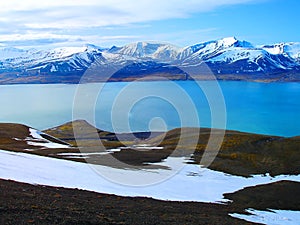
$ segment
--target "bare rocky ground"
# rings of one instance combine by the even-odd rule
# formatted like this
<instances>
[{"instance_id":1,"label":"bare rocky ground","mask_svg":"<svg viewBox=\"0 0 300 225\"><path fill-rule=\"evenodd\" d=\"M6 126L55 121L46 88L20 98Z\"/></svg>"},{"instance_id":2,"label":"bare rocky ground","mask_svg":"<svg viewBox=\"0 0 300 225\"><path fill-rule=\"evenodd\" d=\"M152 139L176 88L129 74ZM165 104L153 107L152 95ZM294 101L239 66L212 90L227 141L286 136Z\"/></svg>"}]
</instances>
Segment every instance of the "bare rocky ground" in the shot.
<instances>
[{"instance_id":1,"label":"bare rocky ground","mask_svg":"<svg viewBox=\"0 0 300 225\"><path fill-rule=\"evenodd\" d=\"M127 198L71 189L36 186L8 181L0 181L1 192L0 196L1 202L0 208L1 218L0 217L1 224L251 224L229 217L227 207L222 205L199 203L165 202L146 198Z\"/></svg>"},{"instance_id":2,"label":"bare rocky ground","mask_svg":"<svg viewBox=\"0 0 300 225\"><path fill-rule=\"evenodd\" d=\"M247 188L238 192L226 195L226 198L233 200L233 203L223 204L188 202L171 202L139 197L121 197L113 195L103 194L73 189L32 185L12 181L0 180L0 224L94 224L183 224L195 224L199 225L206 224L240 225L255 224L230 217L228 214L236 212L243 213L244 209L251 208L266 210L267 208L278 209L287 209L300 210L300 184L296 182L283 181L272 184ZM278 199L278 195L281 195L280 202Z\"/></svg>"}]
</instances>

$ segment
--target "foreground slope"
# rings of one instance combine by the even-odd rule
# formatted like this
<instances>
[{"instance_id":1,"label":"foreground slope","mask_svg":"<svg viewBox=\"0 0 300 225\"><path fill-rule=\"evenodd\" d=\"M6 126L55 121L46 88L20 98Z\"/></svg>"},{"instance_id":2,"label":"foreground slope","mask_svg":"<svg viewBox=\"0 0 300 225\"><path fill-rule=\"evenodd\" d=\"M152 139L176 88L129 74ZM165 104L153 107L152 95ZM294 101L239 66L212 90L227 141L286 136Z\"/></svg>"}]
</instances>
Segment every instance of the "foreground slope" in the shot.
<instances>
[{"instance_id":1,"label":"foreground slope","mask_svg":"<svg viewBox=\"0 0 300 225\"><path fill-rule=\"evenodd\" d=\"M256 210L274 210L279 213L283 210L300 210L298 202L299 182L299 137L289 138L252 134L226 130L224 141L220 151L210 169L200 169L198 163L205 148L209 134L220 135L220 130L202 128L199 135L199 128L185 128L172 130L164 134L158 134L153 138L142 137L139 142L129 139L129 133L121 137L126 141L125 145L119 141L118 135L100 130L84 121L75 121L42 132L21 124L0 124L0 149L7 149L8 151L0 150L1 159L0 178L35 184L56 186L56 188L24 184L0 180L1 200L0 210L5 215L1 217L1 223L76 224L91 224L95 223L112 224L178 224L178 222L193 224L253 224L233 217L244 218L242 214ZM98 174L87 164L73 161L85 162L87 157L94 157L96 154L82 153L78 148L87 147L92 151L98 150L99 140L107 144L105 152L96 152L100 158L109 155L129 165L134 164L136 169L107 167L107 165L94 165L104 173ZM163 181L153 185L139 187L120 184L109 181L112 177L144 181L152 175ZM57 188L58 186L81 189L124 196L145 196L165 200L196 201L200 202L166 202L143 198L131 198L114 196L69 189ZM172 154L180 136L184 140L185 146L178 154ZM198 144L193 155L186 154L191 146L189 143L196 139ZM73 127L80 130L79 143L74 139ZM287 174L273 177L266 175L249 176L256 173ZM170 178L164 177L173 170L175 172ZM181 168L172 168L179 163L183 163ZM280 215L275 214L276 220L279 224ZM98 141L92 140L95 131ZM248 177L235 176L231 174L243 175ZM226 171L226 174L213 170ZM114 148L108 147L113 142ZM153 167L144 167L149 164Z\"/></svg>"},{"instance_id":2,"label":"foreground slope","mask_svg":"<svg viewBox=\"0 0 300 225\"><path fill-rule=\"evenodd\" d=\"M246 225L255 224L227 216L231 209L223 205L204 203L182 202L167 202L155 200L147 198L128 198L72 189L68 189L31 185L9 181L0 180L1 217L0 220L1 224L111 224L119 225L146 224L192 224L199 225L203 224Z\"/></svg>"},{"instance_id":3,"label":"foreground slope","mask_svg":"<svg viewBox=\"0 0 300 225\"><path fill-rule=\"evenodd\" d=\"M289 209L300 210L299 205L299 183L284 181L272 184L248 188L248 189L225 195L234 201L225 205L209 203L181 202L174 202L162 201L146 198L131 198L70 189L32 185L10 181L0 180L0 199L2 200L0 204L2 215L0 219L1 224L112 224L195 224L199 225L204 224L255 224L228 216L234 213L245 213L245 209L250 208L266 210L269 209ZM279 221L273 220L274 223L294 222L285 217L285 221ZM284 195L284 201L278 201L278 197ZM274 218L280 218L275 213Z\"/></svg>"}]
</instances>

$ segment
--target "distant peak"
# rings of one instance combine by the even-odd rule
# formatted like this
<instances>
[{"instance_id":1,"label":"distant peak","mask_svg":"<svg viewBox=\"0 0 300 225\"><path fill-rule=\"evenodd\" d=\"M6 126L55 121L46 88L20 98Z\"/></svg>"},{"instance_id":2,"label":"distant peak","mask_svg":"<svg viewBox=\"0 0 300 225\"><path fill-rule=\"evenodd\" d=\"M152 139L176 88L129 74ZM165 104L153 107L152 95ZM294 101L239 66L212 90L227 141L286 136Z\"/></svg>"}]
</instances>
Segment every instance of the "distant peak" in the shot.
<instances>
[{"instance_id":1,"label":"distant peak","mask_svg":"<svg viewBox=\"0 0 300 225\"><path fill-rule=\"evenodd\" d=\"M83 46L87 48L85 49L94 49L99 50L103 50L106 49L99 46L92 44L88 44L90 43L86 44Z\"/></svg>"},{"instance_id":2,"label":"distant peak","mask_svg":"<svg viewBox=\"0 0 300 225\"><path fill-rule=\"evenodd\" d=\"M203 42L195 45L193 45L194 51L196 51L208 45L209 45L213 44L218 46L216 47L229 47L233 46L237 43L240 42L235 38L237 37L226 37L224 38L212 41Z\"/></svg>"},{"instance_id":3,"label":"distant peak","mask_svg":"<svg viewBox=\"0 0 300 225\"><path fill-rule=\"evenodd\" d=\"M239 40L234 36L229 36L231 37L227 37L220 39L223 40L225 42L235 42Z\"/></svg>"},{"instance_id":4,"label":"distant peak","mask_svg":"<svg viewBox=\"0 0 300 225\"><path fill-rule=\"evenodd\" d=\"M143 47L156 45L157 46L172 45L170 44L165 42L153 41L137 41L139 42L134 42L130 44L127 45L131 45L139 46Z\"/></svg>"},{"instance_id":5,"label":"distant peak","mask_svg":"<svg viewBox=\"0 0 300 225\"><path fill-rule=\"evenodd\" d=\"M234 37L226 37L224 38L223 38L218 41L217 42L224 46L228 47L233 45L237 42L239 41Z\"/></svg>"},{"instance_id":6,"label":"distant peak","mask_svg":"<svg viewBox=\"0 0 300 225\"><path fill-rule=\"evenodd\" d=\"M225 47L229 47L233 46L235 47L250 48L254 48L254 47L250 42L243 40L242 41L237 39L237 38L233 36L231 37L227 37L219 40L218 42L222 44Z\"/></svg>"}]
</instances>

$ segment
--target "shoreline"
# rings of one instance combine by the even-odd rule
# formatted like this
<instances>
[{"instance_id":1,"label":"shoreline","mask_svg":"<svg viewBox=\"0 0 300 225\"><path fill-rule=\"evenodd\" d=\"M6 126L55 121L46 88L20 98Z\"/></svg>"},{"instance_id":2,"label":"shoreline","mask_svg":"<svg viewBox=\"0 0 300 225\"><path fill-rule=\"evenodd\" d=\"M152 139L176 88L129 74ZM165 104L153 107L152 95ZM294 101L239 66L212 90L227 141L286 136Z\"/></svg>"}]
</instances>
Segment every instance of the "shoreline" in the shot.
<instances>
[{"instance_id":1,"label":"shoreline","mask_svg":"<svg viewBox=\"0 0 300 225\"><path fill-rule=\"evenodd\" d=\"M120 83L141 82L164 82L168 81L177 82L175 81L184 82L206 82L204 81L213 82L240 82L259 83L263 83L267 84L272 83L300 83L300 79L298 80L281 80L259 79L223 79L219 78L215 79L198 79L194 80L190 79L170 79L166 78L160 79L151 79L147 80L142 78L142 81L138 76L137 78L127 79L122 80L92 81L80 83L81 82L1 82L0 80L0 86L21 85L68 85L89 84L110 83Z\"/></svg>"}]
</instances>

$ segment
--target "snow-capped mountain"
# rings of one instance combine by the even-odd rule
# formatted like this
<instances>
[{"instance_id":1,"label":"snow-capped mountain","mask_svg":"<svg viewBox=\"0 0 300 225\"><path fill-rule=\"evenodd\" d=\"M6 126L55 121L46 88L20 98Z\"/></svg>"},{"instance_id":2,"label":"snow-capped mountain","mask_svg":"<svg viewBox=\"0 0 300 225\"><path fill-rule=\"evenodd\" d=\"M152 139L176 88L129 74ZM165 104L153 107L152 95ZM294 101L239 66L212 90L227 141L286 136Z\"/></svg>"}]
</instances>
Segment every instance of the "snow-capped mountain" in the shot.
<instances>
[{"instance_id":1,"label":"snow-capped mountain","mask_svg":"<svg viewBox=\"0 0 300 225\"><path fill-rule=\"evenodd\" d=\"M219 40L206 42L197 44L192 46L189 46L183 49L179 54L179 59L184 59L194 54L201 58L203 60L214 57L216 55L221 51L223 51L226 49L234 47L241 47L246 49L249 48L253 48L253 47L249 42L237 40L235 37L227 37L229 38L224 38Z\"/></svg>"},{"instance_id":2,"label":"snow-capped mountain","mask_svg":"<svg viewBox=\"0 0 300 225\"><path fill-rule=\"evenodd\" d=\"M40 50L32 49L26 50L8 47L0 47L0 83L55 83L59 82L74 83L78 82L83 73L92 65L96 64L106 69L112 67L122 69L116 73L118 78L114 80L123 80L129 78L134 79L139 77L153 74L166 76L172 79L189 79L183 71L175 67L189 67L205 63L215 75L218 79L275 80L300 80L300 47L300 43L281 43L272 45L254 46L250 43L246 41L241 41L233 37L229 37L218 40L205 42L182 48L170 44L155 42L141 42L133 43L120 47L115 46L109 49L105 49L92 45L88 45L81 47L67 47L44 50ZM97 81L102 76L95 71L91 81ZM101 70L103 74L106 70Z\"/></svg>"},{"instance_id":3,"label":"snow-capped mountain","mask_svg":"<svg viewBox=\"0 0 300 225\"><path fill-rule=\"evenodd\" d=\"M0 49L1 55L0 57L1 61L1 66L3 70L8 69L26 71L35 70L40 69L40 72L47 68L51 66L51 70L47 72L58 72L63 63L69 65L69 71L73 69L80 69L83 67L87 67L93 62L96 57L101 56L100 50L96 48L92 48L89 46L85 46L83 47L70 47L58 48L47 50L37 50L33 49L27 50L22 50L13 48L9 49Z\"/></svg>"},{"instance_id":4,"label":"snow-capped mountain","mask_svg":"<svg viewBox=\"0 0 300 225\"><path fill-rule=\"evenodd\" d=\"M299 61L300 63L300 43L280 43L278 44L270 45L266 45L262 46L262 48L272 54L277 54L275 55L282 54L287 55Z\"/></svg>"},{"instance_id":5,"label":"snow-capped mountain","mask_svg":"<svg viewBox=\"0 0 300 225\"><path fill-rule=\"evenodd\" d=\"M179 51L181 50L180 48L172 45L163 43L147 42L136 42L138 43L133 43L126 45L122 47L113 47L107 52L123 55L125 55L138 58L147 58L156 60L157 59L163 61L171 61L176 59Z\"/></svg>"},{"instance_id":6,"label":"snow-capped mountain","mask_svg":"<svg viewBox=\"0 0 300 225\"><path fill-rule=\"evenodd\" d=\"M209 65L210 69L216 74L232 75L233 74L255 74L253 75L262 74L269 75L291 71L299 71L299 65L294 55L283 53L268 51L264 48L255 47L251 43L244 41L240 41L233 37L232 37L219 40L202 43L192 46L186 48L179 54L181 59L192 61L202 60Z\"/></svg>"},{"instance_id":7,"label":"snow-capped mountain","mask_svg":"<svg viewBox=\"0 0 300 225\"><path fill-rule=\"evenodd\" d=\"M12 58L16 58L27 52L27 51L21 49L10 47L3 47L1 48L0 49L0 59L1 61L7 59Z\"/></svg>"},{"instance_id":8,"label":"snow-capped mountain","mask_svg":"<svg viewBox=\"0 0 300 225\"><path fill-rule=\"evenodd\" d=\"M0 49L1 54L0 61L0 83L72 83L77 82L85 71L94 62L99 59L102 59L101 49L91 45L87 45L82 47L68 47L45 50L38 50L34 49L24 50L8 49Z\"/></svg>"}]
</instances>

